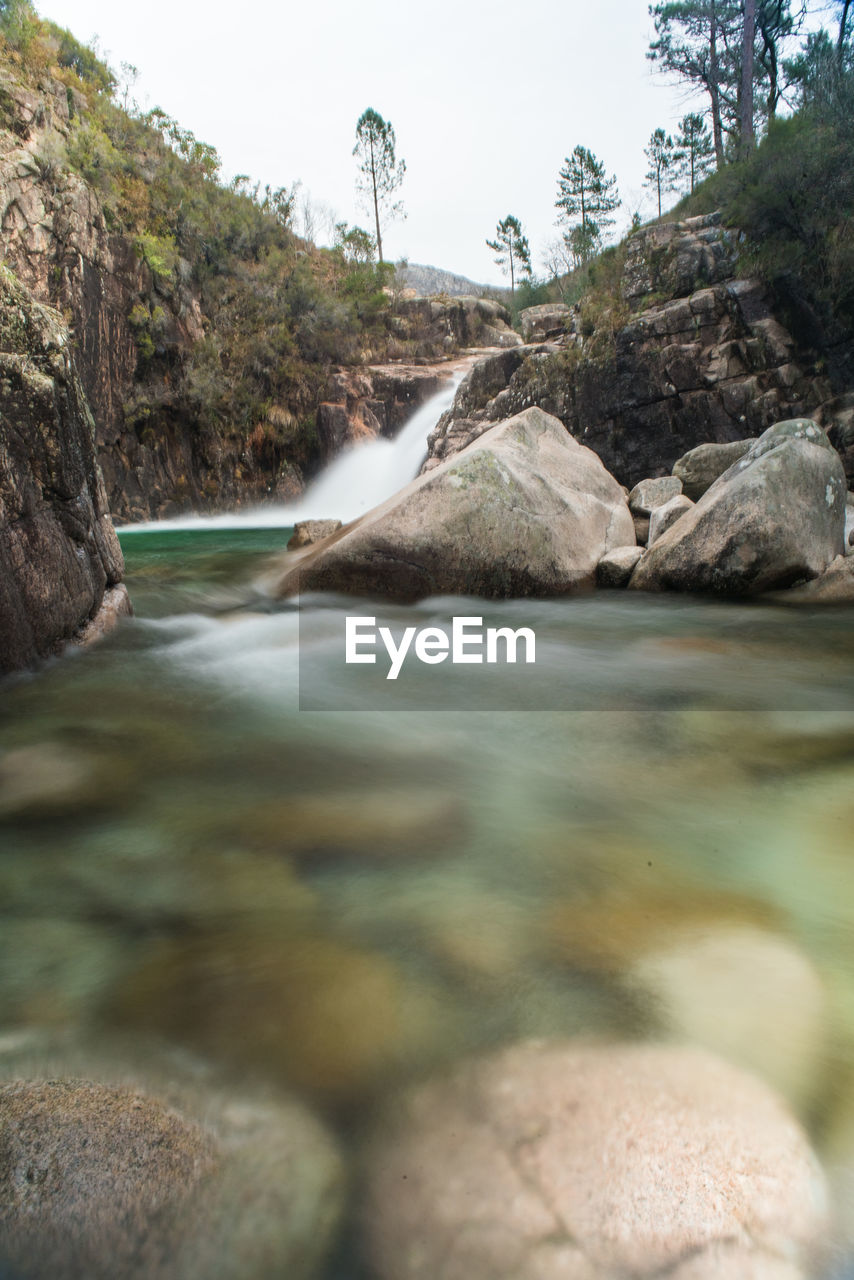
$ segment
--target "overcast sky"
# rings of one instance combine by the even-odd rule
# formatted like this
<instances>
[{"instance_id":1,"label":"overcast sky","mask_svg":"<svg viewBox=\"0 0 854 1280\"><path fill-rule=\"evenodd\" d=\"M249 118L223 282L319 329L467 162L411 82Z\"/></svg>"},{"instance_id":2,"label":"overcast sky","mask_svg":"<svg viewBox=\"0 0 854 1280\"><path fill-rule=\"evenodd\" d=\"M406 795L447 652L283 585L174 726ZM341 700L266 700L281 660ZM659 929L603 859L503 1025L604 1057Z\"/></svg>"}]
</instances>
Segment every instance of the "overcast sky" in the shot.
<instances>
[{"instance_id":1,"label":"overcast sky","mask_svg":"<svg viewBox=\"0 0 854 1280\"><path fill-rule=\"evenodd\" d=\"M651 195L644 190L645 146L657 125L671 131L691 104L680 89L665 82L645 58L652 29L646 0L433 0L415 5L401 0L243 0L239 3L148 0L144 6L96 0L36 0L37 10L88 42L94 36L115 71L126 61L140 70L133 92L143 108L158 105L219 151L226 178L243 172L275 187L301 181L315 206L333 210L339 219L371 228L370 216L357 205L353 149L356 120L369 105L393 124L407 172L401 193L408 216L384 231L384 256L439 266L489 284L504 282L484 241L494 237L496 222L510 212L520 218L530 241L535 269L541 272L546 245L553 240L557 175L564 159L578 142L591 149L618 178L625 224L635 207L652 213Z\"/></svg>"}]
</instances>

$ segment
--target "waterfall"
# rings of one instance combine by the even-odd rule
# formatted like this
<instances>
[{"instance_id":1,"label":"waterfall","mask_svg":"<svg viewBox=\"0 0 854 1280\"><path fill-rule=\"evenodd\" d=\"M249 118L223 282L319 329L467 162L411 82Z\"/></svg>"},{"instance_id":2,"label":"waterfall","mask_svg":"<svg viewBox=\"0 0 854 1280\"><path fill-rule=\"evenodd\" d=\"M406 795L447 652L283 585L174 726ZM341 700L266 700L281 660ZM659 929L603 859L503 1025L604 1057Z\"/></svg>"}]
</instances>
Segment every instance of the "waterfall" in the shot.
<instances>
[{"instance_id":1,"label":"waterfall","mask_svg":"<svg viewBox=\"0 0 854 1280\"><path fill-rule=\"evenodd\" d=\"M451 407L457 388L468 368L457 369L447 383L419 408L393 439L379 438L351 446L338 455L317 477L299 498L289 504L269 504L246 511L213 516L190 516L123 526L122 534L146 530L164 531L186 529L290 527L300 520L330 518L351 521L386 500L416 476L427 451L427 437L445 411Z\"/></svg>"}]
</instances>

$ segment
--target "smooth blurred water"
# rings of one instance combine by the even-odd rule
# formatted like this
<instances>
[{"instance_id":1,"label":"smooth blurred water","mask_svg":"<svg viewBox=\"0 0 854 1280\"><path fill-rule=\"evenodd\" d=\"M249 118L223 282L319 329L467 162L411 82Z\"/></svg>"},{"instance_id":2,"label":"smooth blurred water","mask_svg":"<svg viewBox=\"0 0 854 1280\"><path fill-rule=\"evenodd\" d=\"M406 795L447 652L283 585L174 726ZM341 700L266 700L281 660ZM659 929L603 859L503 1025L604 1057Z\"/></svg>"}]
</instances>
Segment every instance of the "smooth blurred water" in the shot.
<instances>
[{"instance_id":1,"label":"smooth blurred water","mask_svg":"<svg viewBox=\"0 0 854 1280\"><path fill-rule=\"evenodd\" d=\"M509 673L496 710L496 688L449 673L447 705L437 710L426 670L391 684L377 671L368 710L363 686L336 686L340 621L363 606L333 598L275 603L260 585L288 529L134 533L123 540L136 616L105 643L4 688L0 711L0 1029L54 1027L90 1038L120 1032L141 1046L153 1035L191 1047L243 1082L254 1077L299 1092L351 1142L363 1115L401 1085L471 1052L531 1034L699 1039L763 1075L790 1098L847 1198L854 1161L854 847L854 637L850 613L611 594L557 602L430 601L391 613L394 624L425 625L440 614L478 612L492 625L534 625L538 635L538 700L531 710L523 669ZM719 1012L719 967L683 966L687 990L676 994L667 956L697 942L725 949L730 936L747 940L746 968L731 975L747 1032ZM762 944L784 965L757 979ZM318 713L298 710L308 680Z\"/></svg>"}]
</instances>

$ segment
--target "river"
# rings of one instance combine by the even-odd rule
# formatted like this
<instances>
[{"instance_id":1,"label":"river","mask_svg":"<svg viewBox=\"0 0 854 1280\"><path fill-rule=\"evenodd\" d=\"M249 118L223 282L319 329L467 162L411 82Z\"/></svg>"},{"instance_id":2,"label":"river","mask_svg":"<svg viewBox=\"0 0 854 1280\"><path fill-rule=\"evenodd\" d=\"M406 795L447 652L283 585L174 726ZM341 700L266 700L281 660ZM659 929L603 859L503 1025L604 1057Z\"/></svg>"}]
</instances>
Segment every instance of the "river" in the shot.
<instances>
[{"instance_id":1,"label":"river","mask_svg":"<svg viewBox=\"0 0 854 1280\"><path fill-rule=\"evenodd\" d=\"M446 600L390 611L393 624L475 613L489 626L530 626L538 635L535 693L522 666L481 684L449 673L439 698L436 669L408 668L397 682L375 678L369 695L339 683L327 638L349 612L377 613L377 605L307 597L300 611L263 591L269 558L286 544L289 528L220 524L123 533L134 618L104 643L8 685L0 702L2 859L0 959L0 1027L100 1039L121 1036L132 1052L157 1036L197 1052L227 1076L293 1090L328 1118L346 1147L359 1145L361 1117L399 1086L472 1052L531 1035L672 1039L705 1044L761 1075L786 1096L825 1159L842 1205L839 1252L851 1248L850 1178L854 1169L854 874L854 637L850 612L604 593L568 601L500 602ZM356 1248L334 1264L328 1279L364 1277Z\"/></svg>"}]
</instances>

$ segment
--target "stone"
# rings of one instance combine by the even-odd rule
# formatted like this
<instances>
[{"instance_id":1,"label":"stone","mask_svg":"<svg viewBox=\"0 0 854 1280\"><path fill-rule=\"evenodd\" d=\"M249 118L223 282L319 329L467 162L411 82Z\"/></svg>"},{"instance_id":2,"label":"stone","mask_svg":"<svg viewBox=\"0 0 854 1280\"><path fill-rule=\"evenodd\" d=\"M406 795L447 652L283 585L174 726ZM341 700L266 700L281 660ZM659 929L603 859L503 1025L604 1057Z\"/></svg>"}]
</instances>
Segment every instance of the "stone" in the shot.
<instances>
[{"instance_id":1,"label":"stone","mask_svg":"<svg viewBox=\"0 0 854 1280\"><path fill-rule=\"evenodd\" d=\"M570 438L560 422L534 407L494 427L463 451L412 483L350 526L335 542L308 553L296 569L285 566L276 591L283 596L302 590L332 590L410 600L444 592L497 598L565 594L593 588L597 563L608 550L633 542L633 522L619 485L605 470L596 455Z\"/></svg>"},{"instance_id":2,"label":"stone","mask_svg":"<svg viewBox=\"0 0 854 1280\"><path fill-rule=\"evenodd\" d=\"M822 574L808 582L794 587L784 592L772 593L775 599L785 603L798 604L847 604L854 603L854 555L848 554L836 557Z\"/></svg>"},{"instance_id":3,"label":"stone","mask_svg":"<svg viewBox=\"0 0 854 1280\"><path fill-rule=\"evenodd\" d=\"M788 587L799 581L817 578L842 551L846 487L841 461L822 430L810 419L795 419L769 428L740 460L714 482L696 505L658 538L632 575L631 589L693 591L742 596Z\"/></svg>"},{"instance_id":4,"label":"stone","mask_svg":"<svg viewBox=\"0 0 854 1280\"><path fill-rule=\"evenodd\" d=\"M100 607L94 617L88 621L74 638L74 642L77 646L85 648L97 643L115 630L122 618L133 616L133 607L125 584L121 583L105 591Z\"/></svg>"},{"instance_id":5,"label":"stone","mask_svg":"<svg viewBox=\"0 0 854 1280\"><path fill-rule=\"evenodd\" d=\"M854 555L854 493L848 492L846 499L846 507L844 541L844 555Z\"/></svg>"},{"instance_id":6,"label":"stone","mask_svg":"<svg viewBox=\"0 0 854 1280\"><path fill-rule=\"evenodd\" d=\"M650 547L670 528L684 515L692 509L695 504L686 496L679 494L653 510L650 516L650 525L647 545Z\"/></svg>"},{"instance_id":7,"label":"stone","mask_svg":"<svg viewBox=\"0 0 854 1280\"><path fill-rule=\"evenodd\" d=\"M534 342L563 334L567 331L569 321L572 314L570 307L562 303L549 303L523 309L519 314L519 324L522 338L525 343Z\"/></svg>"},{"instance_id":8,"label":"stone","mask_svg":"<svg viewBox=\"0 0 854 1280\"><path fill-rule=\"evenodd\" d=\"M627 546L618 548L606 554L599 562L597 569L597 579L598 585L604 588L612 587L617 588L626 586L634 569L645 552L641 546Z\"/></svg>"},{"instance_id":9,"label":"stone","mask_svg":"<svg viewBox=\"0 0 854 1280\"><path fill-rule=\"evenodd\" d=\"M682 489L686 496L697 501L722 474L743 457L755 442L755 438L725 443L704 443L689 451L677 460L673 466L673 475L681 481Z\"/></svg>"},{"instance_id":10,"label":"stone","mask_svg":"<svg viewBox=\"0 0 854 1280\"><path fill-rule=\"evenodd\" d=\"M313 1276L324 1259L341 1211L343 1184L341 1159L324 1127L298 1102L219 1094L198 1080L178 1098L155 1094L145 1087L95 1079L51 1078L0 1083L0 1271L39 1280L203 1280L265 1280L270 1274Z\"/></svg>"},{"instance_id":11,"label":"stone","mask_svg":"<svg viewBox=\"0 0 854 1280\"><path fill-rule=\"evenodd\" d=\"M667 476L643 480L632 489L628 496L629 508L633 515L649 517L655 509L662 506L671 499L682 493L682 481L674 476Z\"/></svg>"},{"instance_id":12,"label":"stone","mask_svg":"<svg viewBox=\"0 0 854 1280\"><path fill-rule=\"evenodd\" d=\"M711 919L680 930L677 924L666 939L648 939L646 948L629 964L625 981L645 992L665 1030L676 1039L713 1050L729 1061L756 1073L786 1097L792 1105L803 1108L813 1101L822 1079L822 1067L828 1047L828 996L817 970L801 950L784 936L753 924Z\"/></svg>"},{"instance_id":13,"label":"stone","mask_svg":"<svg viewBox=\"0 0 854 1280\"><path fill-rule=\"evenodd\" d=\"M639 546L646 547L648 543L650 528L650 521L649 517L634 516L633 521L635 532L636 541Z\"/></svg>"},{"instance_id":14,"label":"stone","mask_svg":"<svg viewBox=\"0 0 854 1280\"><path fill-rule=\"evenodd\" d=\"M322 520L315 519L295 522L294 531L287 544L287 550L298 549L316 543L336 532L343 526L341 520L332 519Z\"/></svg>"},{"instance_id":15,"label":"stone","mask_svg":"<svg viewBox=\"0 0 854 1280\"><path fill-rule=\"evenodd\" d=\"M118 583L123 575L123 558L107 507L103 481L96 456L94 423L72 359L68 332L59 314L36 303L5 268L0 271L0 455L4 461L0 477L0 675L35 664L58 651L100 608L106 589Z\"/></svg>"},{"instance_id":16,"label":"stone","mask_svg":"<svg viewBox=\"0 0 854 1280\"><path fill-rule=\"evenodd\" d=\"M449 1043L451 1015L442 1007L431 986L411 980L384 955L311 932L287 933L274 919L265 930L201 930L194 936L157 942L115 995L109 1014L114 1023L152 1032L242 1069L262 1073L326 1104L361 1104L402 1072L429 1061Z\"/></svg>"},{"instance_id":17,"label":"stone","mask_svg":"<svg viewBox=\"0 0 854 1280\"><path fill-rule=\"evenodd\" d=\"M774 1093L758 1080L702 1050L667 1046L531 1041L462 1064L446 1079L429 1082L407 1094L381 1127L368 1160L366 1201L363 1212L369 1260L379 1280L509 1280L521 1276L545 1280L604 1280L671 1275L743 1280L747 1277L803 1277L827 1225L827 1194L822 1174L805 1136Z\"/></svg>"}]
</instances>

